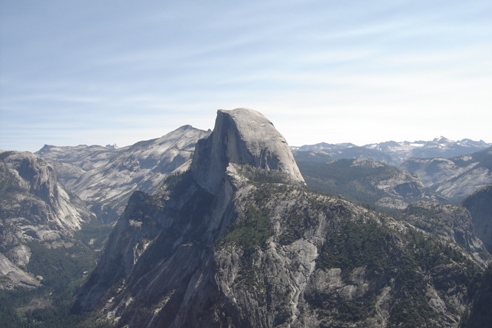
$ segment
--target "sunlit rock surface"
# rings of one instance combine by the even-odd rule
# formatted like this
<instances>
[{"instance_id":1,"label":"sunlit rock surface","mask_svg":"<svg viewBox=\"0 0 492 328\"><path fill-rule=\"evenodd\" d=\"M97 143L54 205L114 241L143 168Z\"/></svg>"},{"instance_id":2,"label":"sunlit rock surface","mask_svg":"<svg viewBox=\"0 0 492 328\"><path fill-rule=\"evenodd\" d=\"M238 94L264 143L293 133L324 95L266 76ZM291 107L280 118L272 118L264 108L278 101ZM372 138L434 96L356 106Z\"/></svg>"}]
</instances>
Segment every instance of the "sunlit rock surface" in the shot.
<instances>
[{"instance_id":1,"label":"sunlit rock surface","mask_svg":"<svg viewBox=\"0 0 492 328\"><path fill-rule=\"evenodd\" d=\"M474 274L483 271L483 263L451 241L414 227L408 223L336 198L315 193L306 188L284 140L261 114L250 110L239 109L231 111L219 111L214 131L209 138L198 142L190 170L168 176L154 194L135 192L117 223L99 263L86 282L78 291L72 311L76 313L95 311L120 327L382 327L404 324L411 326L457 327L465 317L473 295L470 283Z\"/></svg>"},{"instance_id":2,"label":"sunlit rock surface","mask_svg":"<svg viewBox=\"0 0 492 328\"><path fill-rule=\"evenodd\" d=\"M3 253L2 265L3 269L0 272L5 277L0 287L11 288L18 285L28 287L37 286L38 284L33 277L23 271L29 262L31 254L28 242L38 242L48 248L69 247L73 244L73 232L79 230L84 222L88 222L91 218L92 214L77 197L68 194L57 182L54 169L41 158L27 152L0 152L0 159L0 248Z\"/></svg>"}]
</instances>

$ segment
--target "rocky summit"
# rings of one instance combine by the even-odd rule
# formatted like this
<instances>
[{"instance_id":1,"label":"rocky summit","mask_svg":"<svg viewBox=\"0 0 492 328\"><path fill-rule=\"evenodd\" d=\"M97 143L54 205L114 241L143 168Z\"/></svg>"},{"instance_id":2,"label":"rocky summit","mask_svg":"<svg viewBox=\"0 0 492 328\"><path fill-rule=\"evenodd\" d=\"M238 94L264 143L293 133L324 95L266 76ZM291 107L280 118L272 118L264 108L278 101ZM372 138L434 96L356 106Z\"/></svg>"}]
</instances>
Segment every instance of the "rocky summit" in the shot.
<instances>
[{"instance_id":1,"label":"rocky summit","mask_svg":"<svg viewBox=\"0 0 492 328\"><path fill-rule=\"evenodd\" d=\"M230 164L249 165L266 171L275 170L294 182L304 183L304 180L295 162L294 158L284 137L278 132L270 121L260 113L253 110L240 108L233 110L219 110L213 132L211 136L198 142L195 152L191 169L197 182L206 189L214 193L224 177L226 167Z\"/></svg>"},{"instance_id":2,"label":"rocky summit","mask_svg":"<svg viewBox=\"0 0 492 328\"><path fill-rule=\"evenodd\" d=\"M98 265L77 293L72 313L92 312L120 327L457 327L467 320L485 262L446 236L438 237L407 222L363 208L336 197L325 196L307 189L285 140L269 121L258 112L246 109L236 109L231 111L219 110L214 130L209 137L198 142L192 164L170 175L152 195L134 191L123 214L117 222Z\"/></svg>"}]
</instances>

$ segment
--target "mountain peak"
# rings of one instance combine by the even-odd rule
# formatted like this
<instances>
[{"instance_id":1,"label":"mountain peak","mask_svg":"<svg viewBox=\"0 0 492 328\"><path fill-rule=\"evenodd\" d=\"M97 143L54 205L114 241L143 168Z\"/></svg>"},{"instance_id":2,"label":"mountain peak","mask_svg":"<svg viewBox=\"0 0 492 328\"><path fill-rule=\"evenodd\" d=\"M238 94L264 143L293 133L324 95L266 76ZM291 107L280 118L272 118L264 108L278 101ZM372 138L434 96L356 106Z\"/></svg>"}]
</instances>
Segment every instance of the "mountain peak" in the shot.
<instances>
[{"instance_id":1,"label":"mountain peak","mask_svg":"<svg viewBox=\"0 0 492 328\"><path fill-rule=\"evenodd\" d=\"M444 144L452 142L451 140L443 136L438 137L440 138L435 138L433 141L440 144Z\"/></svg>"},{"instance_id":2,"label":"mountain peak","mask_svg":"<svg viewBox=\"0 0 492 328\"><path fill-rule=\"evenodd\" d=\"M304 182L290 149L285 139L276 129L272 123L262 114L254 110L243 108L239 108L232 110L218 110L214 129L209 138L201 140L197 143L191 169L198 183L208 190L213 193L221 182L229 163L242 164L248 164L254 167L266 170L274 170L282 173L288 178L300 184Z\"/></svg>"}]
</instances>

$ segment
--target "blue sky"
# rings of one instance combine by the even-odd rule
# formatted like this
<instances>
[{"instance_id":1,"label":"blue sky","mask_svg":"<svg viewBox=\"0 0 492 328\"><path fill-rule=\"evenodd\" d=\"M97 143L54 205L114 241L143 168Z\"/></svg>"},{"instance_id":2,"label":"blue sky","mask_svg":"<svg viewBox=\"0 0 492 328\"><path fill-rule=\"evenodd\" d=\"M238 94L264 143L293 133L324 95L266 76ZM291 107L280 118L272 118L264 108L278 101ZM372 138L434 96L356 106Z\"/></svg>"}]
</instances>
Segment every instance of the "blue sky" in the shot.
<instances>
[{"instance_id":1,"label":"blue sky","mask_svg":"<svg viewBox=\"0 0 492 328\"><path fill-rule=\"evenodd\" d=\"M455 140L465 138L492 142L492 4L491 0L477 1L308 1L100 1L15 0L0 4L0 149L36 151L44 145L115 144L122 146L161 136L182 125L189 124L202 129L213 128L217 109L250 108L260 111L271 120L291 145L350 142L360 145L387 140L428 140L442 135Z\"/></svg>"}]
</instances>

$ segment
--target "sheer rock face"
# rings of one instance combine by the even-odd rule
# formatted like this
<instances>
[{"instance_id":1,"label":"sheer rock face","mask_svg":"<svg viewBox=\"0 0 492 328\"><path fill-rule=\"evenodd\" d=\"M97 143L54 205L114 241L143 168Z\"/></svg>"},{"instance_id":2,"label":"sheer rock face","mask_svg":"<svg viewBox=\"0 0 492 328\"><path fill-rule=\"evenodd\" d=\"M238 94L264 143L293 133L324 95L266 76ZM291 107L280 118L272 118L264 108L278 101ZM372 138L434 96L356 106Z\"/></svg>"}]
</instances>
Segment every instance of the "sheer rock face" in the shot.
<instances>
[{"instance_id":1,"label":"sheer rock face","mask_svg":"<svg viewBox=\"0 0 492 328\"><path fill-rule=\"evenodd\" d=\"M58 184L54 169L41 158L27 152L1 152L0 175L3 189L2 206L2 213L4 217L19 222L16 235L23 241L37 239L43 240L42 235L69 235L74 231L79 229L84 221L89 220L90 212L81 205L77 203L77 199L69 196L67 192ZM29 233L26 229L40 229L37 231ZM23 228L21 222L25 222L28 227Z\"/></svg>"},{"instance_id":2,"label":"sheer rock face","mask_svg":"<svg viewBox=\"0 0 492 328\"><path fill-rule=\"evenodd\" d=\"M64 247L70 247L72 243L73 232L80 229L83 222L90 220L91 214L76 197L70 197L64 189L57 182L54 170L50 165L40 158L28 152L0 152L0 248L4 256L1 261L0 278L0 288L13 288L17 286L32 287L39 285L36 280L23 270L29 262L31 253L27 243L34 241L38 242L49 248Z\"/></svg>"},{"instance_id":3,"label":"sheer rock face","mask_svg":"<svg viewBox=\"0 0 492 328\"><path fill-rule=\"evenodd\" d=\"M444 255L441 261L424 265L414 246L415 240L427 245L428 257L435 257L440 249L409 224L360 207L343 200L311 192L306 189L290 154L284 152L285 141L262 115L253 111L240 109L231 111L219 111L215 130L209 138L198 143L190 170L167 178L154 195L135 191L111 234L104 253L95 270L77 293L73 312L97 311L120 327L312 327L397 326L404 322L414 326L444 326L457 327L465 311L470 294L460 279L479 267L472 257L467 266L463 264L465 256ZM254 132L263 127L265 132ZM450 280L458 283L451 287Z\"/></svg>"},{"instance_id":4,"label":"sheer rock face","mask_svg":"<svg viewBox=\"0 0 492 328\"><path fill-rule=\"evenodd\" d=\"M0 289L12 289L16 287L32 288L40 286L40 282L30 274L24 271L18 266L11 262L7 257L0 253L0 279L1 277Z\"/></svg>"},{"instance_id":5,"label":"sheer rock face","mask_svg":"<svg viewBox=\"0 0 492 328\"><path fill-rule=\"evenodd\" d=\"M191 169L197 182L213 194L225 176L226 169L229 163L242 164L249 164L254 167L266 170L276 170L292 181L304 184L304 180L296 164L290 149L284 137L278 132L270 121L259 112L248 109L239 108L234 110L218 110L214 131L209 138L199 141L196 148Z\"/></svg>"}]
</instances>

